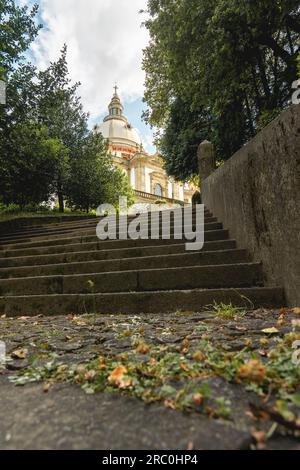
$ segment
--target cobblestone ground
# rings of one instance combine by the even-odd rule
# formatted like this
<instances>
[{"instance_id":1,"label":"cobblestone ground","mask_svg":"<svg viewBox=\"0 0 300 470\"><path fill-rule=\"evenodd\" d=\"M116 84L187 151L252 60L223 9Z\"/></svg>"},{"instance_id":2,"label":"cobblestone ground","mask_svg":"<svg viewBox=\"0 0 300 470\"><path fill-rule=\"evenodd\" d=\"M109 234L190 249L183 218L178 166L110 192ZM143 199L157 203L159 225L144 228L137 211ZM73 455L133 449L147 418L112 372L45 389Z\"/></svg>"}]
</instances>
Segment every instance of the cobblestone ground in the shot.
<instances>
[{"instance_id":1,"label":"cobblestone ground","mask_svg":"<svg viewBox=\"0 0 300 470\"><path fill-rule=\"evenodd\" d=\"M272 449L283 448L300 450L300 368L298 362L297 342L300 338L300 309L262 310L242 312L223 309L216 312L178 312L173 314L129 316L123 315L96 315L0 319L0 340L6 344L6 362L0 369L0 449L26 448L89 449L198 449L239 448Z\"/></svg>"}]
</instances>

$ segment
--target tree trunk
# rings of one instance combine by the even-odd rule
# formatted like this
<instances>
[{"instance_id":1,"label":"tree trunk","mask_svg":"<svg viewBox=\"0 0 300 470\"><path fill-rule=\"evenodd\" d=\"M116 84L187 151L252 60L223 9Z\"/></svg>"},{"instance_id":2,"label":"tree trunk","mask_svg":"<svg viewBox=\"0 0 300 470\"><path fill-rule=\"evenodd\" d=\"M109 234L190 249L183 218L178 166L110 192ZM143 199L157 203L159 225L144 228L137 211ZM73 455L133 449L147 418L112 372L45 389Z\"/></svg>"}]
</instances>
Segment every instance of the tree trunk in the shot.
<instances>
[{"instance_id":1,"label":"tree trunk","mask_svg":"<svg viewBox=\"0 0 300 470\"><path fill-rule=\"evenodd\" d=\"M274 54L281 58L285 63L289 66L293 65L294 61L294 58L284 49L271 37L263 35L258 38L259 43L264 46L266 46L273 50Z\"/></svg>"},{"instance_id":2,"label":"tree trunk","mask_svg":"<svg viewBox=\"0 0 300 470\"><path fill-rule=\"evenodd\" d=\"M61 190L59 190L58 193L59 210L60 213L64 213L64 202L63 195Z\"/></svg>"}]
</instances>

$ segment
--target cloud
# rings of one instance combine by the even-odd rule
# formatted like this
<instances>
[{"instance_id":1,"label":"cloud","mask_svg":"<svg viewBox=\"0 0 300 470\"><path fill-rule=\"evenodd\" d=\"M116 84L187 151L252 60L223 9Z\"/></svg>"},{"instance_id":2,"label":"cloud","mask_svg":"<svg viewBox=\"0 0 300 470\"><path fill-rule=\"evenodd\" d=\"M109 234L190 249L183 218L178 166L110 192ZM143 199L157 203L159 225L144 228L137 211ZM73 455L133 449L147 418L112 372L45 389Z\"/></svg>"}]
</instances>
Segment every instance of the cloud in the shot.
<instances>
[{"instance_id":1,"label":"cloud","mask_svg":"<svg viewBox=\"0 0 300 470\"><path fill-rule=\"evenodd\" d=\"M114 82L117 82L120 89L120 94L125 101L133 101L143 96L144 73L141 69L142 50L147 44L149 39L146 29L140 26L145 17L137 12L146 7L147 0L39 0L40 8L40 14L44 27L32 47L32 53L38 68L46 68L50 61L56 60L64 43L68 44L68 62L71 80L82 82L80 93L85 109L91 113L91 118L94 119L105 111L112 94Z\"/></svg>"}]
</instances>

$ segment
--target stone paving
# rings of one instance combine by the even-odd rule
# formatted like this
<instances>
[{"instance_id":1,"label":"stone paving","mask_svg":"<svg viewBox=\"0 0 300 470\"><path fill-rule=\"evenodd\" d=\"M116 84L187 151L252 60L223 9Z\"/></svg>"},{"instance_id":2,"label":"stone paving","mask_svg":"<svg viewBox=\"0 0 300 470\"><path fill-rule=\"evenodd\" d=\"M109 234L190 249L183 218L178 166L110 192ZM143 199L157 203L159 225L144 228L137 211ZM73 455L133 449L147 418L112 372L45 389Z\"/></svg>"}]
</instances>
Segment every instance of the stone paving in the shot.
<instances>
[{"instance_id":1,"label":"stone paving","mask_svg":"<svg viewBox=\"0 0 300 470\"><path fill-rule=\"evenodd\" d=\"M6 343L7 361L0 369L0 449L24 448L91 449L156 449L279 448L300 449L300 402L300 367L294 367L285 359L284 373L277 359L276 365L283 380L279 395L277 375L272 382L268 368L268 392L261 393L259 387L264 381L264 368L276 348L300 337L299 309L259 310L248 312L179 312L165 315L87 315L79 316L0 318L0 340ZM102 366L111 373L107 381L110 385L99 390L92 388L97 377L94 364L100 357ZM113 383L114 369L118 364L133 371L127 382L118 378ZM55 371L42 380L33 372L47 367L50 361ZM155 387L144 378L149 372L149 363L156 367ZM162 369L157 368L158 358L173 358ZM136 378L137 370L140 375L139 387L149 384L149 390L137 391ZM162 390L167 393L174 391L181 396L180 400L161 394ZM248 355L246 364L235 366L241 355ZM203 360L207 365L197 376L197 364ZM222 370L220 354L228 361ZM185 392L192 382L194 387L192 394ZM75 378L68 371L81 370ZM207 396L203 386L210 387ZM278 373L273 363L273 373ZM204 352L209 346L211 353ZM83 369L85 380L80 375ZM168 376L164 382L163 373ZM286 371L290 367L290 376Z\"/></svg>"}]
</instances>

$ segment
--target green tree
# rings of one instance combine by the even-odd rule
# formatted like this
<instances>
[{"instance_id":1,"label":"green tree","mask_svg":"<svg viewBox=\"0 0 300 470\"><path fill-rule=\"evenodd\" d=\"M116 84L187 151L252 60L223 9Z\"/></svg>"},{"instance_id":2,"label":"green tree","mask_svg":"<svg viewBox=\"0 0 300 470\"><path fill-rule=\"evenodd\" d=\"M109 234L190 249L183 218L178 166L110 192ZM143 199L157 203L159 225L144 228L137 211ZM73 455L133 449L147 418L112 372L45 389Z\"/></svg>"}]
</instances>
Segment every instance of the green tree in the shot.
<instances>
[{"instance_id":1,"label":"green tree","mask_svg":"<svg viewBox=\"0 0 300 470\"><path fill-rule=\"evenodd\" d=\"M113 166L111 158L107 150L107 144L101 134L97 134L90 132L84 140L84 144L80 148L80 154L71 160L71 167L70 176L66 188L67 200L69 205L74 208L84 210L87 212L92 209L96 209L101 203L109 203L117 206L119 196L128 196L131 203L132 201L132 194L128 179L125 175Z\"/></svg>"},{"instance_id":2,"label":"green tree","mask_svg":"<svg viewBox=\"0 0 300 470\"><path fill-rule=\"evenodd\" d=\"M27 49L30 44L35 38L42 25L37 25L35 20L38 10L38 5L35 4L30 10L27 6L19 7L14 0L0 0L0 79L5 80L8 78L10 72L14 69L16 62L22 59L22 55Z\"/></svg>"},{"instance_id":3,"label":"green tree","mask_svg":"<svg viewBox=\"0 0 300 470\"><path fill-rule=\"evenodd\" d=\"M289 103L292 83L296 75L296 58L299 50L300 10L298 0L254 0L250 2L235 0L148 0L149 19L145 23L151 38L150 43L144 52L143 66L146 73L146 86L145 99L149 107L145 117L151 124L163 129L162 148L171 174L177 178L185 178L187 168L190 175L196 168L196 154L190 156L186 149L194 145L195 132L190 130L194 128L206 129L206 138L210 138L215 143L220 159L226 159L256 133L262 124L269 121ZM176 151L176 164L170 166L174 149L174 124L179 116L181 150ZM187 107L186 113L178 109L176 102ZM185 119L186 114L191 113L190 119Z\"/></svg>"},{"instance_id":4,"label":"green tree","mask_svg":"<svg viewBox=\"0 0 300 470\"><path fill-rule=\"evenodd\" d=\"M71 165L71 159L84 158L82 150L86 142L85 140L88 133L88 127L87 122L88 116L83 110L82 104L77 92L80 83L71 84L68 71L67 62L67 48L64 44L60 57L57 62L53 62L46 70L38 73L38 83L36 87L36 97L37 101L36 110L36 121L47 128L51 137L59 139L68 150L70 160L69 165L61 165L57 172L58 177L56 181L56 190L59 202L60 211L63 212L64 208L65 183L68 178L67 170ZM73 174L75 178L77 174Z\"/></svg>"},{"instance_id":5,"label":"green tree","mask_svg":"<svg viewBox=\"0 0 300 470\"><path fill-rule=\"evenodd\" d=\"M22 210L27 204L37 205L43 202L47 202L52 194L55 171L64 149L59 140L50 137L47 129L40 127L33 123L17 124L11 130L9 138L6 142L5 149L1 149L7 157L7 165L0 167L0 178L3 185L2 190L2 199L4 204L17 203Z\"/></svg>"}]
</instances>

